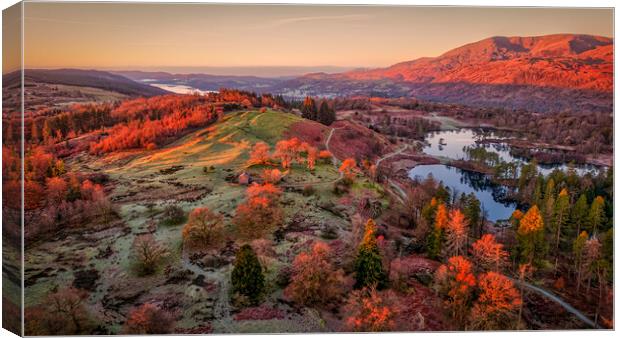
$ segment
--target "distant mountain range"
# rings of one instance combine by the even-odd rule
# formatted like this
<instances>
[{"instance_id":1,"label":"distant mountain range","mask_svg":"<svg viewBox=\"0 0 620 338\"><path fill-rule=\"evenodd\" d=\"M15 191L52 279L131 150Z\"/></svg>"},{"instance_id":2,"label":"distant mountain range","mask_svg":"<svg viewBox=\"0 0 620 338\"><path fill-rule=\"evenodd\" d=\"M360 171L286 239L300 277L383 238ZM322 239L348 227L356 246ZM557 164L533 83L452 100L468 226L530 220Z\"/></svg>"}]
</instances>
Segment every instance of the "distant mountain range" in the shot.
<instances>
[{"instance_id":1,"label":"distant mountain range","mask_svg":"<svg viewBox=\"0 0 620 338\"><path fill-rule=\"evenodd\" d=\"M293 91L301 88L312 94L362 94L372 89L376 95L395 96L405 95L427 100L448 103L457 103L481 106L523 109L538 111L612 111L613 79L613 39L604 37L584 35L561 34L536 37L493 37L454 49L434 58L423 58L396 64L386 68L352 71L335 74L310 74L288 82L282 88Z\"/></svg>"},{"instance_id":2,"label":"distant mountain range","mask_svg":"<svg viewBox=\"0 0 620 338\"><path fill-rule=\"evenodd\" d=\"M496 108L523 109L542 112L559 111L583 112L594 111L613 112L613 39L598 36L567 34L558 34L538 37L493 37L459 47L436 57L427 57L399 63L386 68L360 69L337 73L314 73L296 77L273 78L249 76L231 76L200 74L173 74L164 72L123 71L107 72L64 69L58 70L27 70L26 76L37 81L57 81L64 84L90 86L119 92L129 95L156 95L167 91L148 85L184 86L204 91L233 88L258 92L269 92L290 97L302 97L307 95L332 97L358 95L392 97L412 97L428 101Z\"/></svg>"},{"instance_id":3,"label":"distant mountain range","mask_svg":"<svg viewBox=\"0 0 620 338\"><path fill-rule=\"evenodd\" d=\"M31 82L45 83L97 88L123 94L130 96L153 96L168 93L168 91L131 80L123 76L102 71L92 70L70 69L26 69L24 73L24 82L27 84ZM20 84L21 72L17 71L3 75L3 87L8 87Z\"/></svg>"}]
</instances>

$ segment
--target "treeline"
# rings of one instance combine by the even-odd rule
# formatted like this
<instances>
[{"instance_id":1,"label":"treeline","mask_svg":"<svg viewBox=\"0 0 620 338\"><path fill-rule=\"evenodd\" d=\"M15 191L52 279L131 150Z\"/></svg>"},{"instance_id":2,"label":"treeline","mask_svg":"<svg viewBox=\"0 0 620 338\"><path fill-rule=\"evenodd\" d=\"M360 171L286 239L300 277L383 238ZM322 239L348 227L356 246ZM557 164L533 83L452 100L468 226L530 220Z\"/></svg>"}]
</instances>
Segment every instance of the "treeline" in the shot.
<instances>
[{"instance_id":1,"label":"treeline","mask_svg":"<svg viewBox=\"0 0 620 338\"><path fill-rule=\"evenodd\" d=\"M146 121L157 121L173 115L183 120L173 126L171 121L164 123L156 123L148 126L152 132L159 133L154 130L160 130L162 134L167 135L173 130L181 128L194 126L197 120L210 120L209 116L214 111L219 112L263 107L282 108L286 109L291 106L281 96L277 96L222 88L218 93L209 93L205 95L180 95L174 94L157 96L149 98L140 98L113 103L89 104L78 104L70 106L66 111L43 109L41 114L35 113L24 121L24 136L28 144L41 144L48 145L74 138L82 134L115 126L122 123L129 124L135 121L142 123ZM6 144L13 144L20 139L21 121L4 119L3 124L3 129Z\"/></svg>"},{"instance_id":2,"label":"treeline","mask_svg":"<svg viewBox=\"0 0 620 338\"><path fill-rule=\"evenodd\" d=\"M113 219L115 212L103 189L103 185L106 180L106 176L96 176L88 177L80 174L66 171L64 162L49 152L42 146L37 146L26 151L24 162L24 177L23 184L25 237L27 241L61 229L79 226L97 220L104 223L108 223ZM11 218L10 212L21 208L21 193L20 172L21 168L19 154L3 146L3 196L11 196L15 198L5 199L3 206L7 212L6 216ZM7 229L13 236L19 236L19 229Z\"/></svg>"},{"instance_id":3,"label":"treeline","mask_svg":"<svg viewBox=\"0 0 620 338\"><path fill-rule=\"evenodd\" d=\"M611 173L602 174L580 178L573 173L566 174L559 170L546 177L536 174L534 164L523 168L518 188L523 202L523 209L515 211L509 221L512 226L496 235L485 233L483 215L474 196L455 194L430 177L422 181L415 182L409 189L405 212L417 225L416 230L418 237L425 238L425 250L429 256L447 263L436 272L436 287L446 298L452 317L461 328L521 328L522 299L518 296L520 292L508 291L516 288L511 280L498 275L504 273L518 276L519 286L536 275L541 278L550 278L553 282L553 287L578 297L589 304L596 319L611 305L608 301L613 280L613 224L612 197L613 181ZM488 287L486 279L491 277L503 287L494 291L503 293L499 299L510 299L503 321L490 321L479 317L480 309L470 301L477 295L476 286L483 288ZM499 274L491 276L487 273L476 276L476 271L491 271ZM611 319L600 318L601 322ZM461 275L455 281L455 275Z\"/></svg>"},{"instance_id":4,"label":"treeline","mask_svg":"<svg viewBox=\"0 0 620 338\"><path fill-rule=\"evenodd\" d=\"M544 114L522 110L509 110L498 108L477 108L465 106L423 102L415 100L398 99L389 101L389 103L409 109L420 110L428 112L435 112L458 119L491 124L499 128L506 128L522 132L530 141L575 147L576 151L581 154L613 153L613 117L610 113L592 112L580 114L567 112L551 113Z\"/></svg>"},{"instance_id":5,"label":"treeline","mask_svg":"<svg viewBox=\"0 0 620 338\"><path fill-rule=\"evenodd\" d=\"M304 118L319 122L325 125L330 125L336 120L336 116L335 111L330 105L327 100L323 99L317 102L314 98L307 96L303 102L300 108L302 115Z\"/></svg>"}]
</instances>

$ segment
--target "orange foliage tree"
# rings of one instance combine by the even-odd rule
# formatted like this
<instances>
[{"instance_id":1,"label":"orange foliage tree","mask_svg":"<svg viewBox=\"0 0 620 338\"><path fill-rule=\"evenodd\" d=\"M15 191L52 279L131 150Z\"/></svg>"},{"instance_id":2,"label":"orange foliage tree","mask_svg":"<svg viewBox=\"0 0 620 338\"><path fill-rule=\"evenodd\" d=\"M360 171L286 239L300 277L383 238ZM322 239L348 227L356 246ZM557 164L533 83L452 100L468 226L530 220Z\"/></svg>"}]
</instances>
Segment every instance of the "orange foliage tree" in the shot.
<instances>
[{"instance_id":1,"label":"orange foliage tree","mask_svg":"<svg viewBox=\"0 0 620 338\"><path fill-rule=\"evenodd\" d=\"M533 262L536 257L540 257L544 252L544 224L543 219L537 206L534 205L525 213L519 222L519 226L517 232L517 237L519 241L520 252L522 259L530 264Z\"/></svg>"},{"instance_id":2,"label":"orange foliage tree","mask_svg":"<svg viewBox=\"0 0 620 338\"><path fill-rule=\"evenodd\" d=\"M396 297L392 290L387 290L380 293L374 287L370 287L358 290L352 292L345 306L345 312L347 316L345 320L345 328L347 331L364 332L375 332L390 331L395 328L395 320L400 310L395 304Z\"/></svg>"},{"instance_id":3,"label":"orange foliage tree","mask_svg":"<svg viewBox=\"0 0 620 338\"><path fill-rule=\"evenodd\" d=\"M464 320L468 311L468 305L476 284L476 279L473 273L471 262L461 256L450 257L447 264L443 264L436 270L434 278L435 280L435 288L439 294L446 298L445 303L450 310L451 317L460 325L464 324Z\"/></svg>"},{"instance_id":4,"label":"orange foliage tree","mask_svg":"<svg viewBox=\"0 0 620 338\"><path fill-rule=\"evenodd\" d=\"M435 258L439 256L442 250L442 244L445 238L445 229L447 228L449 219L448 216L448 211L444 203L438 203L437 199L433 198L430 202L430 208L435 209L435 214L433 226L433 229L430 233L427 239L428 253L431 258Z\"/></svg>"},{"instance_id":5,"label":"orange foliage tree","mask_svg":"<svg viewBox=\"0 0 620 338\"><path fill-rule=\"evenodd\" d=\"M306 148L307 158L307 163L308 169L313 170L314 170L319 151L316 147L313 147L308 145Z\"/></svg>"},{"instance_id":6,"label":"orange foliage tree","mask_svg":"<svg viewBox=\"0 0 620 338\"><path fill-rule=\"evenodd\" d=\"M291 282L285 292L297 303L307 306L311 306L319 304L326 304L339 298L344 291L344 272L340 269L336 270L331 261L332 252L329 246L322 242L316 242L310 252L303 252L296 256L293 262L292 269Z\"/></svg>"},{"instance_id":7,"label":"orange foliage tree","mask_svg":"<svg viewBox=\"0 0 620 338\"><path fill-rule=\"evenodd\" d=\"M224 226L222 216L213 212L206 207L201 207L195 209L190 213L188 223L184 226L182 234L184 242L188 247L199 248L211 247L221 242L224 236Z\"/></svg>"},{"instance_id":8,"label":"orange foliage tree","mask_svg":"<svg viewBox=\"0 0 620 338\"><path fill-rule=\"evenodd\" d=\"M348 180L352 180L354 179L356 174L357 174L357 166L356 161L352 158L348 158L343 161L343 162L339 168L339 172L343 174L344 178Z\"/></svg>"},{"instance_id":9,"label":"orange foliage tree","mask_svg":"<svg viewBox=\"0 0 620 338\"><path fill-rule=\"evenodd\" d=\"M129 312L128 319L123 329L123 333L128 334L162 334L171 333L174 323L172 316L166 311L161 309L155 305L150 303L147 303Z\"/></svg>"},{"instance_id":10,"label":"orange foliage tree","mask_svg":"<svg viewBox=\"0 0 620 338\"><path fill-rule=\"evenodd\" d=\"M332 159L332 155L333 156L331 152L327 150L321 150L318 154L318 158L322 160L328 161Z\"/></svg>"},{"instance_id":11,"label":"orange foliage tree","mask_svg":"<svg viewBox=\"0 0 620 338\"><path fill-rule=\"evenodd\" d=\"M279 159L283 168L286 169L290 168L291 164L295 162L300 162L301 158L300 155L301 149L302 151L301 143L298 138L292 138L287 140L282 140L276 143L274 158Z\"/></svg>"},{"instance_id":12,"label":"orange foliage tree","mask_svg":"<svg viewBox=\"0 0 620 338\"><path fill-rule=\"evenodd\" d=\"M472 253L475 261L479 267L486 271L492 270L498 272L503 265L505 264L509 254L504 249L502 244L497 242L494 235L490 234L485 234L478 240L472 244Z\"/></svg>"},{"instance_id":13,"label":"orange foliage tree","mask_svg":"<svg viewBox=\"0 0 620 338\"><path fill-rule=\"evenodd\" d=\"M236 226L241 236L247 239L256 239L262 237L270 230L282 222L283 214L281 209L278 204L278 200L281 193L280 189L270 183L266 183L262 185L252 184L246 191L246 202L238 205L233 222Z\"/></svg>"},{"instance_id":14,"label":"orange foliage tree","mask_svg":"<svg viewBox=\"0 0 620 338\"><path fill-rule=\"evenodd\" d=\"M265 169L260 175L263 181L263 182L267 183L274 184L278 182L282 179L282 173L280 170L276 169Z\"/></svg>"},{"instance_id":15,"label":"orange foliage tree","mask_svg":"<svg viewBox=\"0 0 620 338\"><path fill-rule=\"evenodd\" d=\"M250 160L249 160L251 164L265 164L269 162L270 158L269 152L270 150L269 145L268 145L264 142L257 142L253 147L251 152L250 155Z\"/></svg>"},{"instance_id":16,"label":"orange foliage tree","mask_svg":"<svg viewBox=\"0 0 620 338\"><path fill-rule=\"evenodd\" d=\"M515 287L513 282L504 275L494 272L488 272L479 276L478 286L480 291L478 297L473 306L470 318L472 328L492 330L513 328L517 310L521 303L521 296Z\"/></svg>"},{"instance_id":17,"label":"orange foliage tree","mask_svg":"<svg viewBox=\"0 0 620 338\"><path fill-rule=\"evenodd\" d=\"M52 177L46 179L46 183L47 193L48 199L52 204L57 205L65 199L67 192L68 186L65 180L59 177Z\"/></svg>"},{"instance_id":18,"label":"orange foliage tree","mask_svg":"<svg viewBox=\"0 0 620 338\"><path fill-rule=\"evenodd\" d=\"M458 209L450 210L449 219L445 229L446 237L446 242L445 249L447 256L456 256L465 254L465 249L467 242L468 224L463 213Z\"/></svg>"}]
</instances>

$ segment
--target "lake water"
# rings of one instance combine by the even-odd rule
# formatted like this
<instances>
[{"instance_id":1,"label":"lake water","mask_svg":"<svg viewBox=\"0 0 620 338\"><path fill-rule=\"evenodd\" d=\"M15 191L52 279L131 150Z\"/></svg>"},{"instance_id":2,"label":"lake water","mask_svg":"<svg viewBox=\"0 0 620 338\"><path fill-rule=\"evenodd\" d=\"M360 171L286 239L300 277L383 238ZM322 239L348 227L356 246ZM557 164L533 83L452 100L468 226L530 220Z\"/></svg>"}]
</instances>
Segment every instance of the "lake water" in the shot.
<instances>
[{"instance_id":1,"label":"lake water","mask_svg":"<svg viewBox=\"0 0 620 338\"><path fill-rule=\"evenodd\" d=\"M189 86L185 85L167 84L153 83L149 83L149 85L163 89L174 93L181 94L191 94L195 93L204 94L211 92L212 91L205 91Z\"/></svg>"},{"instance_id":2,"label":"lake water","mask_svg":"<svg viewBox=\"0 0 620 338\"><path fill-rule=\"evenodd\" d=\"M464 149L466 147L483 147L488 151L496 152L502 160L509 162L528 163L524 159L515 157L510 154L510 146L505 143L476 143L485 139L503 139L506 137L500 133L481 129L463 128L460 129L434 132L429 133L426 138L427 145L423 148L423 152L434 156L443 157L455 160L465 159L466 155ZM538 164L538 171L544 175L548 175L555 169L568 170L568 166L564 164L560 165L556 165ZM596 172L598 170L595 166L589 165L573 165L574 168L580 176L590 171Z\"/></svg>"},{"instance_id":3,"label":"lake water","mask_svg":"<svg viewBox=\"0 0 620 338\"><path fill-rule=\"evenodd\" d=\"M501 198L505 191L504 187L493 184L485 175L444 165L419 165L409 171L409 178L423 180L430 174L438 181L440 181L453 192L464 193L474 193L481 203L481 207L487 214L487 219L494 221L508 219L515 209L515 204L501 202ZM486 138L499 139L505 138L501 133L477 129L464 128L454 130L434 132L428 134L426 138L427 145L423 148L425 154L457 160L465 159L464 147L483 147L488 151L492 151L498 154L501 159L508 162L528 163L523 159L514 157L510 153L510 146L505 143L476 143ZM546 176L556 168L564 170L569 168L565 165L538 165L538 171ZM585 165L576 165L574 167L578 174L582 175L589 171L597 171L596 167Z\"/></svg>"},{"instance_id":4,"label":"lake water","mask_svg":"<svg viewBox=\"0 0 620 338\"><path fill-rule=\"evenodd\" d=\"M481 203L481 207L487 214L487 219L493 221L508 219L515 209L515 205L510 203L505 203L499 202L501 196L504 192L504 188L500 186L492 185L490 181L482 174L463 170L453 167L437 164L439 165L423 165L417 166L409 172L409 178L422 180L431 175L438 181L443 182L444 186L449 187L451 192L466 193L464 194L474 193Z\"/></svg>"}]
</instances>

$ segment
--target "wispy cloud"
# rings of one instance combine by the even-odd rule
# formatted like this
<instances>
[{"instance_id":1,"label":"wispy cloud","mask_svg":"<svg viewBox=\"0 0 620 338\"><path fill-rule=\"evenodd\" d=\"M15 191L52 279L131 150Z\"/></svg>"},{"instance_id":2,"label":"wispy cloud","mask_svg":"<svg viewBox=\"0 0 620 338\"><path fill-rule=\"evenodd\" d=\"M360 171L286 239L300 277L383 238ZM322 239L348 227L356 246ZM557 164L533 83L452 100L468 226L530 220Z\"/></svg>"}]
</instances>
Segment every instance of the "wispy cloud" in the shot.
<instances>
[{"instance_id":1,"label":"wispy cloud","mask_svg":"<svg viewBox=\"0 0 620 338\"><path fill-rule=\"evenodd\" d=\"M371 15L361 14L353 14L349 15L325 16L314 16L298 17L275 20L269 23L260 26L255 28L276 28L293 24L306 22L325 21L344 21L348 22L357 21L363 21L371 19L372 17Z\"/></svg>"}]
</instances>

